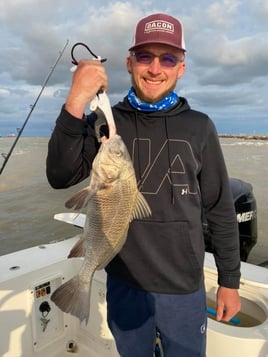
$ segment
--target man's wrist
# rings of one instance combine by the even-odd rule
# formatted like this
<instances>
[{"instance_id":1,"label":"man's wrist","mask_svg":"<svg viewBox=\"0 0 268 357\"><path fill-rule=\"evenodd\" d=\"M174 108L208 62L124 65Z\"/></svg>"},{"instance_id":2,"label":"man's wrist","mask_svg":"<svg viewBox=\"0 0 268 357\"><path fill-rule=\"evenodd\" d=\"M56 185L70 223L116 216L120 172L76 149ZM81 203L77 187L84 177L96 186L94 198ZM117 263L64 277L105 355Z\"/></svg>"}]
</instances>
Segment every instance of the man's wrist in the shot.
<instances>
[{"instance_id":1,"label":"man's wrist","mask_svg":"<svg viewBox=\"0 0 268 357\"><path fill-rule=\"evenodd\" d=\"M69 113L74 117L81 120L83 117L85 109L85 105L78 104L71 101L66 101L65 106L65 110Z\"/></svg>"}]
</instances>

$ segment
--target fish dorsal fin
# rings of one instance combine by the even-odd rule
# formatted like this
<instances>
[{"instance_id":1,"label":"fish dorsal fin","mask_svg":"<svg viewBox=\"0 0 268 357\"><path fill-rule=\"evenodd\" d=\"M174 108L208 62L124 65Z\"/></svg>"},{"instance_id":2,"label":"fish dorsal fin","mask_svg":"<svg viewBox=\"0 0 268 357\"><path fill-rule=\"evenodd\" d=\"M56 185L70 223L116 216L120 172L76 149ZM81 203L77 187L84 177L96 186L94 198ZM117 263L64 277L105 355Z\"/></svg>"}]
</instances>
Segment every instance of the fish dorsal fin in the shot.
<instances>
[{"instance_id":1,"label":"fish dorsal fin","mask_svg":"<svg viewBox=\"0 0 268 357\"><path fill-rule=\"evenodd\" d=\"M136 203L136 205L132 214L131 220L134 219L140 219L151 216L152 213L150 208L146 200L142 194L141 192L138 192Z\"/></svg>"}]
</instances>

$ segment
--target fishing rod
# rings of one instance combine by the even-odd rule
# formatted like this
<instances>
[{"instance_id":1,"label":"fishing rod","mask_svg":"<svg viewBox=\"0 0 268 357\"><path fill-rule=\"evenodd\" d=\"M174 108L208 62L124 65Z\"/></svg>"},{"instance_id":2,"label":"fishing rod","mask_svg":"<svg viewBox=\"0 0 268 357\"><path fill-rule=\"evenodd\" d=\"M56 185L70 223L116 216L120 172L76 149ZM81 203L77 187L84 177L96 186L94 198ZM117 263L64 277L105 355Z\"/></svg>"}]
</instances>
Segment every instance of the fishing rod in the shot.
<instances>
[{"instance_id":1,"label":"fishing rod","mask_svg":"<svg viewBox=\"0 0 268 357\"><path fill-rule=\"evenodd\" d=\"M4 161L0 170L0 175L1 175L13 151L25 127L32 113L48 82L57 65L63 54L69 42L68 38L62 50L63 51L59 51L59 54L54 64L48 74L35 101L33 105L30 106L30 111L25 120L21 128L19 129L18 134L10 150L6 155L1 154L4 158Z\"/></svg>"}]
</instances>

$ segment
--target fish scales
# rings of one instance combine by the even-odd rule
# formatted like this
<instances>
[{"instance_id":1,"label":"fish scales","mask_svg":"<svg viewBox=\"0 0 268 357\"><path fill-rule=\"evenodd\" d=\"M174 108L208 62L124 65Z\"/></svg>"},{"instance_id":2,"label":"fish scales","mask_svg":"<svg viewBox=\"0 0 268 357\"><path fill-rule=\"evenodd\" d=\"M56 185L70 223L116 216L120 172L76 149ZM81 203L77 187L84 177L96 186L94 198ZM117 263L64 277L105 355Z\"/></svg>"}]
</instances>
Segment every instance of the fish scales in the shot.
<instances>
[{"instance_id":1,"label":"fish scales","mask_svg":"<svg viewBox=\"0 0 268 357\"><path fill-rule=\"evenodd\" d=\"M86 252L86 257L93 262L97 258L96 268L101 269L116 255L125 242L127 225L126 222L130 222L131 218L131 214L135 206L138 192L135 176L131 176L128 180L120 180L117 185L113 186L108 190L104 190L98 191L88 210L84 230L84 234L88 241L88 248ZM95 255L97 251L99 254Z\"/></svg>"},{"instance_id":2,"label":"fish scales","mask_svg":"<svg viewBox=\"0 0 268 357\"><path fill-rule=\"evenodd\" d=\"M71 314L77 317L82 321L88 322L90 307L90 294L92 279L95 270L104 268L122 248L126 240L129 224L135 217L141 219L151 215L151 211L145 199L138 189L133 165L125 145L122 139L119 135L114 135L113 137L103 142L93 162L89 186L80 191L66 202L66 207L71 208L80 209L87 206L86 220L82 236L72 249L68 257L85 256L80 270L78 274L55 290L50 299L63 311Z\"/></svg>"}]
</instances>

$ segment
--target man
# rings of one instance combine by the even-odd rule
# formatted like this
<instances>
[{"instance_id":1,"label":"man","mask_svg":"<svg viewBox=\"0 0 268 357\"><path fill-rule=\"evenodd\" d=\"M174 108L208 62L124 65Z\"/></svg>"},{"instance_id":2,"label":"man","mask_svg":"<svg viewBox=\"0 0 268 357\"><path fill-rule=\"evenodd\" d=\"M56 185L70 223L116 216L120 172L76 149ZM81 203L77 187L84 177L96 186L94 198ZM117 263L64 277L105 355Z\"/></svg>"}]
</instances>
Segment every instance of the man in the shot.
<instances>
[{"instance_id":1,"label":"man","mask_svg":"<svg viewBox=\"0 0 268 357\"><path fill-rule=\"evenodd\" d=\"M163 14L154 14L139 21L126 63L133 84L124 100L113 107L117 130L122 137L132 156L139 185L152 210L152 218L131 222L126 243L121 251L107 266L107 294L108 322L121 356L130 357L147 357L153 354L156 332L160 333L165 357L186 357L205 356L206 340L206 303L203 272L204 246L201 217L205 215L210 227L218 271L217 320L228 321L240 310L240 301L238 293L240 275L239 241L236 218L226 170L217 134L212 121L204 114L191 109L186 99L178 96L174 91L177 82L185 72L185 48L182 25L176 18ZM60 114L50 141L47 162L47 174L50 184L56 188L68 187L81 181L90 174L91 165L98 149L93 124L94 114L88 117L84 115L87 105L100 88L108 89L107 76L101 62L84 60L79 62L67 100Z\"/></svg>"}]
</instances>

